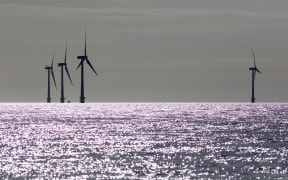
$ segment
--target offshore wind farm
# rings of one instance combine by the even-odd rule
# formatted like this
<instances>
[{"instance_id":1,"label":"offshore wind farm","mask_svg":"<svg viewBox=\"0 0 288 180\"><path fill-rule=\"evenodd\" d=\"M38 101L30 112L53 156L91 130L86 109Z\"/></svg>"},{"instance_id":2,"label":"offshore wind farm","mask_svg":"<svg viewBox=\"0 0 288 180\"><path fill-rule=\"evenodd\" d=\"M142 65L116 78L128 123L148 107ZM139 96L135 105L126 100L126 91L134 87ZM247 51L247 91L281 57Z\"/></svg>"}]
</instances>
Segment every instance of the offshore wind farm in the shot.
<instances>
[{"instance_id":1,"label":"offshore wind farm","mask_svg":"<svg viewBox=\"0 0 288 180\"><path fill-rule=\"evenodd\" d=\"M87 41L86 32L86 26L85 28L85 36L84 51L84 55L78 56L77 57L80 61L80 62L76 69L77 71L81 66L81 80L80 99L80 103L85 103L84 83L84 63L86 62L96 75L97 77L98 75L87 56L87 48L86 39ZM65 67L65 69L67 76L68 76L72 86L73 86L72 80L68 69L66 61L67 61L67 41L66 43L66 47L64 59L64 63L58 63L58 66L61 67L61 93L60 102L63 103L65 102L64 91L64 74L63 67ZM254 50L252 47L252 51L254 66L249 68L249 69L252 73L252 88L251 103L255 103L256 98L255 97L255 81L256 75L257 73L262 74L262 72L257 68L256 64L256 60ZM57 88L53 71L53 63L55 54L53 54L53 58L52 61L51 66L46 65L45 67L48 71L48 93L47 102L49 103L51 102L50 91L50 71L56 88L57 90Z\"/></svg>"},{"instance_id":2,"label":"offshore wind farm","mask_svg":"<svg viewBox=\"0 0 288 180\"><path fill-rule=\"evenodd\" d=\"M81 0L51 0L47 1L31 0L1 0L0 5L0 58L0 175L0 179L155 179L286 179L288 174L288 82L288 51L288 1L253 0L249 1L209 0L202 1L172 0L107 0L103 1Z\"/></svg>"},{"instance_id":3,"label":"offshore wind farm","mask_svg":"<svg viewBox=\"0 0 288 180\"><path fill-rule=\"evenodd\" d=\"M78 57L76 58L80 60L80 62L76 69L79 69L77 68L81 67L81 82L80 99L80 103L85 103L84 87L84 63L86 62L96 75L97 77L98 75L96 71L89 60L87 55L86 38L86 27L85 29L85 40L84 51L84 55L80 56L76 56ZM58 63L58 66L61 67L61 93L60 102L63 103L65 102L64 89L64 69L65 67L65 71L70 81L72 86L73 86L72 80L67 66L67 41L66 43L66 47L64 59L64 63ZM55 78L53 70L53 66L54 58L55 54L53 54L53 58L52 61L51 66L46 65L45 68L46 69L48 70L48 88L47 103L50 103L51 101L50 88L50 73L51 73L56 89L57 89Z\"/></svg>"}]
</instances>

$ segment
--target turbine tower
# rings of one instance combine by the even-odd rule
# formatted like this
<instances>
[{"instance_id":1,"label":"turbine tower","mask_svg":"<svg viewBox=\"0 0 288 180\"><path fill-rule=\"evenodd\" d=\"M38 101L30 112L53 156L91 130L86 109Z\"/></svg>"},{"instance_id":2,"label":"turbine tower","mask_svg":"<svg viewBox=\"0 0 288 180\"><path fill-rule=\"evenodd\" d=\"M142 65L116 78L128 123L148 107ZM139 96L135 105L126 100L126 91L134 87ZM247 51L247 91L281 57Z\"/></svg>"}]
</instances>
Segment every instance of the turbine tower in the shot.
<instances>
[{"instance_id":1,"label":"turbine tower","mask_svg":"<svg viewBox=\"0 0 288 180\"><path fill-rule=\"evenodd\" d=\"M72 86L73 84L68 70L66 61L67 51L67 41L66 43L66 48L64 60L64 63L58 63L58 67L61 67L61 93L60 102L63 103L64 103L65 99L64 94L64 78L63 67L65 67L65 70L68 76Z\"/></svg>"},{"instance_id":2,"label":"turbine tower","mask_svg":"<svg viewBox=\"0 0 288 180\"><path fill-rule=\"evenodd\" d=\"M252 71L252 92L251 103L255 103L255 99L254 86L256 74L258 72L260 74L262 74L260 70L257 68L256 63L255 56L253 48L252 49L253 56L254 62L254 67L251 67L248 69Z\"/></svg>"},{"instance_id":3,"label":"turbine tower","mask_svg":"<svg viewBox=\"0 0 288 180\"><path fill-rule=\"evenodd\" d=\"M51 66L45 65L45 69L48 70L48 88L47 99L47 103L50 103L51 102L50 91L50 72L51 72L55 87L57 89L56 83L53 71L53 64L55 52L53 55Z\"/></svg>"},{"instance_id":4,"label":"turbine tower","mask_svg":"<svg viewBox=\"0 0 288 180\"><path fill-rule=\"evenodd\" d=\"M89 60L87 55L86 46L86 27L85 30L85 44L84 55L81 56L77 56L77 59L81 60L77 68L75 69L78 69L81 65L81 88L80 99L80 103L85 103L84 88L84 61L86 61L89 66L94 72L96 75L97 76L98 76L97 72L95 70Z\"/></svg>"}]
</instances>

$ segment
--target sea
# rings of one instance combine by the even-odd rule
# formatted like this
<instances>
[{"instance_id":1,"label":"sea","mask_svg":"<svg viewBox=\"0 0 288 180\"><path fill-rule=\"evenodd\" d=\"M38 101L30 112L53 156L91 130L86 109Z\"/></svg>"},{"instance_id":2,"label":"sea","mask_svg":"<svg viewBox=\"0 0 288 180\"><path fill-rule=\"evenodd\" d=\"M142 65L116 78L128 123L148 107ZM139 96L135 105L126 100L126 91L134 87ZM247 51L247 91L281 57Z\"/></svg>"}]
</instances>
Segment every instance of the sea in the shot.
<instances>
[{"instance_id":1,"label":"sea","mask_svg":"<svg viewBox=\"0 0 288 180\"><path fill-rule=\"evenodd\" d=\"M71 103L62 104L58 103L45 104L41 103L1 103L0 108L0 179L288 179L288 103L257 103L253 104L239 103L89 103L85 104Z\"/></svg>"}]
</instances>

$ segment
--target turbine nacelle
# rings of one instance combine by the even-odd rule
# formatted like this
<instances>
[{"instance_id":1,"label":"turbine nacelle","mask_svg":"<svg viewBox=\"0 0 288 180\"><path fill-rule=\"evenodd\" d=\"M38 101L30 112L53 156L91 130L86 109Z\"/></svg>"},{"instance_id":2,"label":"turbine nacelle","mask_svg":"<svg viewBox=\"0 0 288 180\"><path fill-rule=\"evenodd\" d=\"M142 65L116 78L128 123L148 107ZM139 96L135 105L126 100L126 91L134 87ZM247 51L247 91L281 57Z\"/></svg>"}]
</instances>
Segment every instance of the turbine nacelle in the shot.
<instances>
[{"instance_id":1,"label":"turbine nacelle","mask_svg":"<svg viewBox=\"0 0 288 180\"><path fill-rule=\"evenodd\" d=\"M255 71L259 73L260 74L262 74L260 70L256 67L250 67L249 70Z\"/></svg>"},{"instance_id":2,"label":"turbine nacelle","mask_svg":"<svg viewBox=\"0 0 288 180\"><path fill-rule=\"evenodd\" d=\"M58 63L58 66L66 66L66 63Z\"/></svg>"},{"instance_id":3,"label":"turbine nacelle","mask_svg":"<svg viewBox=\"0 0 288 180\"><path fill-rule=\"evenodd\" d=\"M88 59L88 56L84 56L86 55L82 56L77 56L77 59L84 60L84 59Z\"/></svg>"},{"instance_id":4,"label":"turbine nacelle","mask_svg":"<svg viewBox=\"0 0 288 180\"><path fill-rule=\"evenodd\" d=\"M54 68L46 65L45 68L45 69L49 70L47 69L52 69Z\"/></svg>"}]
</instances>

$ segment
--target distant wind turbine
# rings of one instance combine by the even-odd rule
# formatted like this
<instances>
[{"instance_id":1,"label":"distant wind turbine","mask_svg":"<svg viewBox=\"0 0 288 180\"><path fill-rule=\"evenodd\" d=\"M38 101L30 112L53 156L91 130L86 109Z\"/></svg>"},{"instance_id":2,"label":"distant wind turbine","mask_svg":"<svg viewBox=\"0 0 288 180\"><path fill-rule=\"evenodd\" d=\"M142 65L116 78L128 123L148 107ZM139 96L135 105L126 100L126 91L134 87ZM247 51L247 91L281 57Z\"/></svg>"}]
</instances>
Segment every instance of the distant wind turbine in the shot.
<instances>
[{"instance_id":1,"label":"distant wind turbine","mask_svg":"<svg viewBox=\"0 0 288 180\"><path fill-rule=\"evenodd\" d=\"M84 55L80 56L76 56L78 57L76 58L81 60L77 68L75 69L78 69L81 65L81 90L80 99L80 103L85 103L84 88L84 61L86 61L89 66L94 72L97 76L98 76L97 72L95 70L89 60L87 55L86 44L86 27L85 30L85 44Z\"/></svg>"},{"instance_id":2,"label":"distant wind turbine","mask_svg":"<svg viewBox=\"0 0 288 180\"><path fill-rule=\"evenodd\" d=\"M252 71L252 92L251 103L254 103L255 101L254 85L256 75L257 71L259 74L262 74L260 70L257 68L256 64L256 60L253 48L252 49L253 56L254 62L254 67L251 67L248 69Z\"/></svg>"},{"instance_id":3,"label":"distant wind turbine","mask_svg":"<svg viewBox=\"0 0 288 180\"><path fill-rule=\"evenodd\" d=\"M64 60L64 63L58 63L58 66L61 67L61 93L60 102L63 103L64 103L65 99L64 94L64 78L63 67L65 67L65 70L67 74L72 85L73 85L70 75L68 70L66 61L67 51L67 41L66 44L66 48Z\"/></svg>"},{"instance_id":4,"label":"distant wind turbine","mask_svg":"<svg viewBox=\"0 0 288 180\"><path fill-rule=\"evenodd\" d=\"M48 90L47 99L47 103L50 103L51 102L50 91L50 72L51 72L55 87L57 89L56 83L53 71L53 64L55 53L53 55L51 66L45 65L45 69L48 70Z\"/></svg>"}]
</instances>

